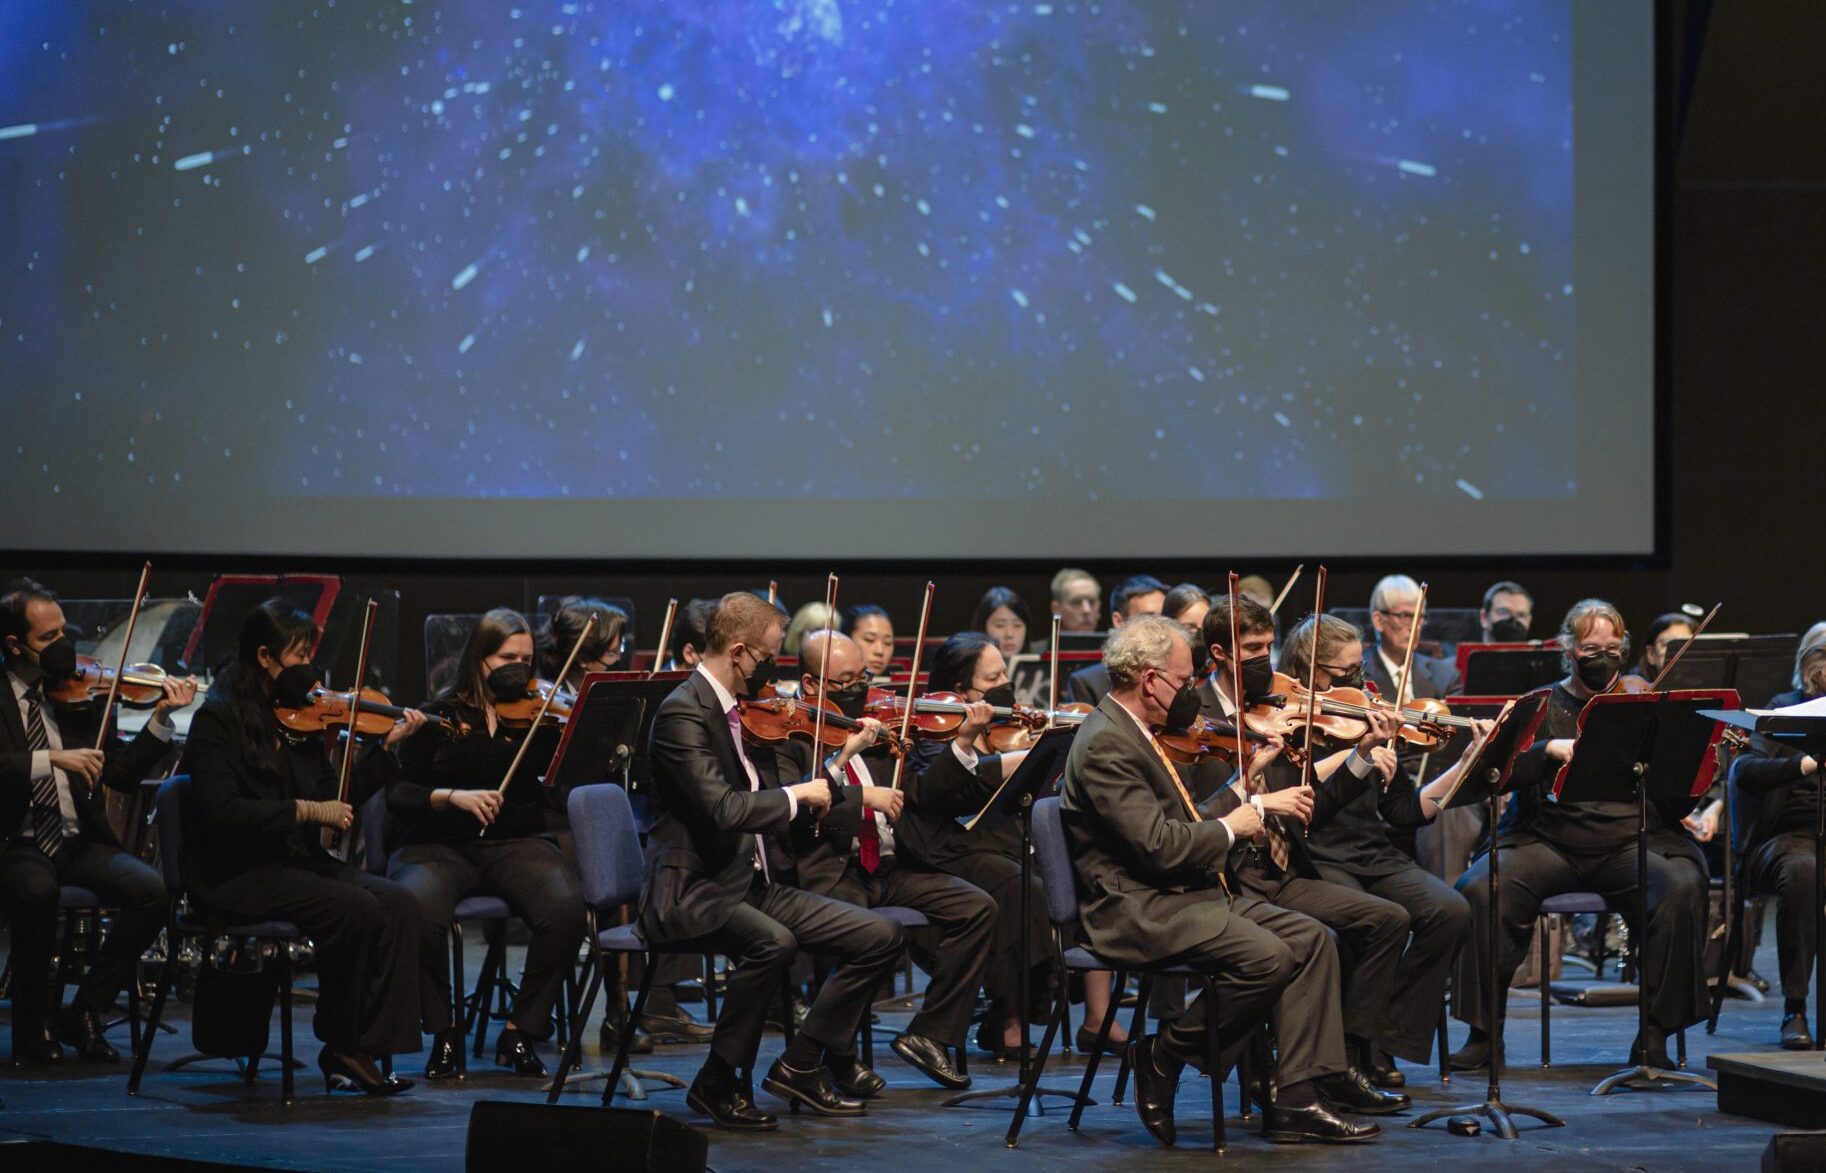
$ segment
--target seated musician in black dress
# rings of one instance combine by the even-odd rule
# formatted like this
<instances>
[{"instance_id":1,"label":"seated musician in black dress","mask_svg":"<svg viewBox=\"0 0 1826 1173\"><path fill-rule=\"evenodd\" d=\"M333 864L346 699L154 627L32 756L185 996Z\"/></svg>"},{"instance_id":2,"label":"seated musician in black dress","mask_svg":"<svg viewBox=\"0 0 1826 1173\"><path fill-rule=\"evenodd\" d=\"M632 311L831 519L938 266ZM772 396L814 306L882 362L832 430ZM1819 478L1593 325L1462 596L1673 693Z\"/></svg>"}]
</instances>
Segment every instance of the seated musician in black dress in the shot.
<instances>
[{"instance_id":1,"label":"seated musician in black dress","mask_svg":"<svg viewBox=\"0 0 1826 1173\"><path fill-rule=\"evenodd\" d=\"M1806 1001L1816 954L1817 910L1815 837L1822 787L1818 760L1794 747L1757 735L1732 765L1731 778L1738 795L1738 820L1744 845L1744 874L1753 892L1776 897L1777 950L1784 1002L1779 1044L1786 1050L1808 1050L1815 1045L1806 1018ZM1770 699L1767 708L1781 708L1826 695L1826 623L1816 624L1807 632L1797 651L1793 688Z\"/></svg>"},{"instance_id":2,"label":"seated musician in black dress","mask_svg":"<svg viewBox=\"0 0 1826 1173\"><path fill-rule=\"evenodd\" d=\"M273 598L251 612L241 628L236 656L211 685L208 699L192 720L185 752L200 823L191 851L197 881L192 894L212 921L248 922L278 919L295 923L315 943L319 990L313 1028L324 1045L318 1059L328 1089L358 1089L370 1095L391 1095L411 1087L412 1081L381 1075L377 1064L382 1057L419 1050L421 998L419 951L426 934L418 903L407 889L331 856L320 841L323 828L349 830L355 809L398 772L393 750L424 724L424 714L409 710L377 747L362 747L352 773L349 802L339 800L339 777L321 733L293 735L274 718L274 706L303 707L320 676L309 660L320 635L312 619L284 598Z\"/></svg>"},{"instance_id":3,"label":"seated musician in black dress","mask_svg":"<svg viewBox=\"0 0 1826 1173\"><path fill-rule=\"evenodd\" d=\"M556 748L556 729L530 730L500 718L495 705L527 696L535 650L529 624L518 612L496 608L483 616L461 652L453 684L425 709L468 730L454 737L437 728L426 729L401 748L402 773L388 785L387 801L400 845L388 862L388 876L416 896L428 928L420 979L435 995L425 1000L424 1030L434 1038L425 1076L435 1080L455 1075L462 1031L452 1017L447 938L456 902L470 895L501 897L531 931L524 971L511 1013L498 1038L495 1061L521 1075L543 1076L547 1070L531 1044L552 1035L552 1012L585 932L584 908L576 874L558 844L548 816L550 804L540 777ZM521 741L530 735L536 740L507 779Z\"/></svg>"},{"instance_id":4,"label":"seated musician in black dress","mask_svg":"<svg viewBox=\"0 0 1826 1173\"><path fill-rule=\"evenodd\" d=\"M1627 663L1628 633L1619 611L1606 601L1588 598L1570 608L1558 631L1566 677L1551 687L1548 707L1531 747L1516 757L1507 807L1496 830L1496 850L1501 850L1499 908L1489 907L1486 853L1458 882L1473 914L1472 936L1460 955L1454 981L1454 1015L1472 1027L1468 1043L1451 1057L1455 1069L1483 1067L1493 1035L1500 1038L1509 981L1527 948L1542 900L1575 890L1597 892L1630 908L1636 903L1637 811L1635 802L1557 802L1550 796L1559 768L1571 758L1580 712L1588 699L1615 686ZM1649 978L1648 1025L1632 1046L1631 1063L1672 1069L1666 1053L1666 1035L1706 1018L1709 1007L1703 960L1708 876L1700 848L1674 819L1665 819L1649 804L1648 921L1639 964ZM1500 984L1498 1005L1488 1006L1486 950L1494 940Z\"/></svg>"}]
</instances>

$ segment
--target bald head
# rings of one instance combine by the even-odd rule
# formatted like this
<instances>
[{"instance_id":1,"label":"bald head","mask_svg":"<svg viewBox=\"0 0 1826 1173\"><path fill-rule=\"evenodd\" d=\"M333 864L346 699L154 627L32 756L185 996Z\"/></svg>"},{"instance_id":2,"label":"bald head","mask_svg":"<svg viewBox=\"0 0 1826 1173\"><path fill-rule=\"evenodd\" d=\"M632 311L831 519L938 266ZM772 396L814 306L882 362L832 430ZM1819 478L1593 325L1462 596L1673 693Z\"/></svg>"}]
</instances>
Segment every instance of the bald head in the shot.
<instances>
[{"instance_id":1,"label":"bald head","mask_svg":"<svg viewBox=\"0 0 1826 1173\"><path fill-rule=\"evenodd\" d=\"M862 679L866 676L861 650L850 637L840 632L828 633L821 629L806 635L801 651L801 665L806 681L815 689L822 668L830 687L838 688Z\"/></svg>"}]
</instances>

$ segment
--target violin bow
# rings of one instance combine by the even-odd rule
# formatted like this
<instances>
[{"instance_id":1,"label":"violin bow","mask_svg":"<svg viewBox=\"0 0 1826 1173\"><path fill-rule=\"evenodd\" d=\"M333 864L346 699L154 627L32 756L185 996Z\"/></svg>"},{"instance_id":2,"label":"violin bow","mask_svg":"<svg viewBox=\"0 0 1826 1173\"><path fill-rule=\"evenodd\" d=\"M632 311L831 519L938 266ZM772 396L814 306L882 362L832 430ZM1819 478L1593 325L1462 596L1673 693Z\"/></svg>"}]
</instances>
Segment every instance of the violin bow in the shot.
<instances>
[{"instance_id":1,"label":"violin bow","mask_svg":"<svg viewBox=\"0 0 1826 1173\"><path fill-rule=\"evenodd\" d=\"M769 580L767 595L767 600L770 605L778 606L778 584L777 580Z\"/></svg>"},{"instance_id":2,"label":"violin bow","mask_svg":"<svg viewBox=\"0 0 1826 1173\"><path fill-rule=\"evenodd\" d=\"M923 646L928 626L930 612L935 592L935 583L929 579L924 588L919 622L911 659L906 699L899 734L904 751L895 757L895 768L891 785L894 790L901 790L910 727L915 701L915 691L917 683ZM1055 631L1058 620L1055 616Z\"/></svg>"},{"instance_id":3,"label":"violin bow","mask_svg":"<svg viewBox=\"0 0 1826 1173\"><path fill-rule=\"evenodd\" d=\"M1270 615L1276 614L1280 606L1291 591L1303 571L1303 563L1296 565L1280 592L1269 607Z\"/></svg>"},{"instance_id":4,"label":"violin bow","mask_svg":"<svg viewBox=\"0 0 1826 1173\"><path fill-rule=\"evenodd\" d=\"M829 658L832 651L832 638L839 578L835 572L831 572L827 577L826 606L826 621L824 627L824 646L820 659L818 677L818 695L814 717L813 754L815 763L824 751L823 738L825 723L825 700Z\"/></svg>"},{"instance_id":5,"label":"violin bow","mask_svg":"<svg viewBox=\"0 0 1826 1173\"><path fill-rule=\"evenodd\" d=\"M106 742L109 719L118 696L119 685L128 663L132 639L137 621L147 590L151 563L148 559L144 564L125 628L125 635L122 646L120 663L109 685L105 701L100 713L94 749L102 750Z\"/></svg>"},{"instance_id":6,"label":"violin bow","mask_svg":"<svg viewBox=\"0 0 1826 1173\"><path fill-rule=\"evenodd\" d=\"M504 793L525 757L526 753L557 695L558 687L555 683L546 693L539 709L520 744L513 759L496 789L498 793ZM562 681L568 677L585 643L593 633L597 625L598 616L593 612L588 618L557 676L557 680ZM478 832L478 837L485 836L488 828L485 824Z\"/></svg>"},{"instance_id":7,"label":"violin bow","mask_svg":"<svg viewBox=\"0 0 1826 1173\"><path fill-rule=\"evenodd\" d=\"M1398 723L1405 709L1406 697L1419 631L1422 626L1429 588L1426 582L1422 581L1402 665L1396 683L1395 705ZM1399 738L1399 727L1396 734L1389 740L1389 748L1394 749Z\"/></svg>"},{"instance_id":8,"label":"violin bow","mask_svg":"<svg viewBox=\"0 0 1826 1173\"><path fill-rule=\"evenodd\" d=\"M1685 653L1705 631L1722 607L1722 601L1715 604L1691 635L1681 646L1679 650L1666 662L1650 686L1650 691L1657 691L1661 682L1678 662Z\"/></svg>"},{"instance_id":9,"label":"violin bow","mask_svg":"<svg viewBox=\"0 0 1826 1173\"><path fill-rule=\"evenodd\" d=\"M1050 639L1049 698L1048 702L1046 727L1051 728L1055 726L1057 718L1059 687L1060 649L1062 616L1055 612L1052 616Z\"/></svg>"},{"instance_id":10,"label":"violin bow","mask_svg":"<svg viewBox=\"0 0 1826 1173\"><path fill-rule=\"evenodd\" d=\"M668 601L652 668L649 672L647 678L652 679L658 674L664 662L678 606L678 599L672 596Z\"/></svg>"},{"instance_id":11,"label":"violin bow","mask_svg":"<svg viewBox=\"0 0 1826 1173\"><path fill-rule=\"evenodd\" d=\"M1314 734L1313 723L1316 707L1316 663L1325 605L1327 570L1323 564L1316 571L1316 594L1313 618L1313 636L1308 665L1306 720L1308 751L1302 766L1302 786L1310 788L1312 784L1314 760L1313 743Z\"/></svg>"},{"instance_id":12,"label":"violin bow","mask_svg":"<svg viewBox=\"0 0 1826 1173\"><path fill-rule=\"evenodd\" d=\"M338 802L346 804L350 803L352 768L357 749L357 735L362 697L361 692L365 680L374 620L378 610L378 601L370 596L365 608L355 676L349 696L349 714L347 732L339 769ZM339 860L346 862L348 829L325 827L320 831L320 842L325 851Z\"/></svg>"},{"instance_id":13,"label":"violin bow","mask_svg":"<svg viewBox=\"0 0 1826 1173\"><path fill-rule=\"evenodd\" d=\"M1238 768L1246 794L1249 784L1250 750L1247 737L1246 702L1243 691L1240 649L1240 616L1238 608L1240 575L1232 569L1227 578L1229 617L1229 660L1238 731Z\"/></svg>"}]
</instances>

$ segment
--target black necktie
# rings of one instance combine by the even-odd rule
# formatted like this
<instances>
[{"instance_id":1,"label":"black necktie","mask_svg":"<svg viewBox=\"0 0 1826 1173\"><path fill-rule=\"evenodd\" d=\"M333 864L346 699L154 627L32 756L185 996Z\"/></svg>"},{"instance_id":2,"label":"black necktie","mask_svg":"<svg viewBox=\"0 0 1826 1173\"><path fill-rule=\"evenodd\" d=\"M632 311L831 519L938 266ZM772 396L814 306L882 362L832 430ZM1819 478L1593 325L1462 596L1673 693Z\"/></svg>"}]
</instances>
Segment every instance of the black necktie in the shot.
<instances>
[{"instance_id":1,"label":"black necktie","mask_svg":"<svg viewBox=\"0 0 1826 1173\"><path fill-rule=\"evenodd\" d=\"M64 823L54 769L32 783L32 807L34 839L43 853L54 861L65 841ZM40 687L35 684L27 691L27 745L34 752L50 749L40 701Z\"/></svg>"}]
</instances>

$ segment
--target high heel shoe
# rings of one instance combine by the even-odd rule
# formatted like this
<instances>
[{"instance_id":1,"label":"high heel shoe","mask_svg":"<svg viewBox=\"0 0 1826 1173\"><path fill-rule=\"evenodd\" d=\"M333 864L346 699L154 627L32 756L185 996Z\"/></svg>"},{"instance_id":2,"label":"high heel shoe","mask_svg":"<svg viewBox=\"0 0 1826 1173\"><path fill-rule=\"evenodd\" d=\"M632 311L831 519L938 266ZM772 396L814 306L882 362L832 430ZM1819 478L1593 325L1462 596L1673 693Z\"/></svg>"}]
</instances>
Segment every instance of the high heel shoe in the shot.
<instances>
[{"instance_id":1,"label":"high heel shoe","mask_svg":"<svg viewBox=\"0 0 1826 1173\"><path fill-rule=\"evenodd\" d=\"M415 1082L393 1075L383 1079L370 1063L359 1061L326 1045L319 1053L318 1066L324 1077L326 1093L358 1090L370 1096L392 1096L410 1089Z\"/></svg>"},{"instance_id":2,"label":"high heel shoe","mask_svg":"<svg viewBox=\"0 0 1826 1173\"><path fill-rule=\"evenodd\" d=\"M510 1068L516 1076L545 1077L548 1073L545 1065L519 1030L510 1028L502 1031L498 1040L495 1061L497 1066Z\"/></svg>"},{"instance_id":3,"label":"high heel shoe","mask_svg":"<svg viewBox=\"0 0 1826 1173\"><path fill-rule=\"evenodd\" d=\"M460 1059L463 1043L459 1030L453 1027L439 1032L434 1036L424 1074L427 1080L433 1081L462 1077Z\"/></svg>"}]
</instances>

